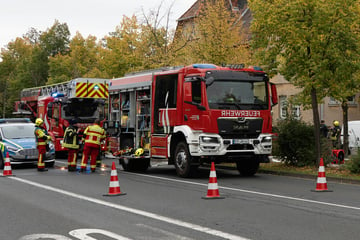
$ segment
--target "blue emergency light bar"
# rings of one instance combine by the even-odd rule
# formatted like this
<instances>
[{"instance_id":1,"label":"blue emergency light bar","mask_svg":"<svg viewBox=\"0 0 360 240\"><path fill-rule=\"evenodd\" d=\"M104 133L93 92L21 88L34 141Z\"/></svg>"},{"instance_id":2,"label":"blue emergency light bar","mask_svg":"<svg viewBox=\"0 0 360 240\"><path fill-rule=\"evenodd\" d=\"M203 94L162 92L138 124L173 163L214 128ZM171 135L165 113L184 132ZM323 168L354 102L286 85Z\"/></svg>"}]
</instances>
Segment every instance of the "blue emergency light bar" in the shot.
<instances>
[{"instance_id":1,"label":"blue emergency light bar","mask_svg":"<svg viewBox=\"0 0 360 240\"><path fill-rule=\"evenodd\" d=\"M52 94L51 92L51 96L55 98L63 97L66 96L62 93L57 92L53 92Z\"/></svg>"},{"instance_id":2,"label":"blue emergency light bar","mask_svg":"<svg viewBox=\"0 0 360 240\"><path fill-rule=\"evenodd\" d=\"M193 64L193 66L192 64L193 68L208 69L215 69L216 67L216 65L212 64Z\"/></svg>"},{"instance_id":3,"label":"blue emergency light bar","mask_svg":"<svg viewBox=\"0 0 360 240\"><path fill-rule=\"evenodd\" d=\"M31 120L28 118L3 118L1 119L0 120L0 124L9 123L31 123Z\"/></svg>"}]
</instances>

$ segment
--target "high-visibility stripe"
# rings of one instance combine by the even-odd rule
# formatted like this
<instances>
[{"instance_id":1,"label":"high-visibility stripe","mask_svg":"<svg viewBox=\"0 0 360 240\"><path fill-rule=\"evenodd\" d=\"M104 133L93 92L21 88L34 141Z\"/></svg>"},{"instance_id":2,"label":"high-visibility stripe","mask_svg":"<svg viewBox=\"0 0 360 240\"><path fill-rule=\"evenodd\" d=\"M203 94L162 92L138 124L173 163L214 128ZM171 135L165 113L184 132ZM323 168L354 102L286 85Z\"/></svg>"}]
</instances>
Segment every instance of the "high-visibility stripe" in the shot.
<instances>
[{"instance_id":1,"label":"high-visibility stripe","mask_svg":"<svg viewBox=\"0 0 360 240\"><path fill-rule=\"evenodd\" d=\"M109 186L110 187L118 187L119 185L119 183L118 182L110 181Z\"/></svg>"},{"instance_id":2,"label":"high-visibility stripe","mask_svg":"<svg viewBox=\"0 0 360 240\"><path fill-rule=\"evenodd\" d=\"M75 96L77 97L88 98L108 98L108 85L103 83L94 83L78 82L76 85L76 92Z\"/></svg>"},{"instance_id":3,"label":"high-visibility stripe","mask_svg":"<svg viewBox=\"0 0 360 240\"><path fill-rule=\"evenodd\" d=\"M326 183L326 178L324 177L318 177L317 179L317 183L324 184L322 183Z\"/></svg>"},{"instance_id":4,"label":"high-visibility stripe","mask_svg":"<svg viewBox=\"0 0 360 240\"><path fill-rule=\"evenodd\" d=\"M39 152L38 162L37 167L40 168L44 168L45 167L45 163L43 161L43 154L40 154Z\"/></svg>"},{"instance_id":5,"label":"high-visibility stripe","mask_svg":"<svg viewBox=\"0 0 360 240\"><path fill-rule=\"evenodd\" d=\"M213 190L218 189L218 184L216 183L208 183L208 189Z\"/></svg>"}]
</instances>

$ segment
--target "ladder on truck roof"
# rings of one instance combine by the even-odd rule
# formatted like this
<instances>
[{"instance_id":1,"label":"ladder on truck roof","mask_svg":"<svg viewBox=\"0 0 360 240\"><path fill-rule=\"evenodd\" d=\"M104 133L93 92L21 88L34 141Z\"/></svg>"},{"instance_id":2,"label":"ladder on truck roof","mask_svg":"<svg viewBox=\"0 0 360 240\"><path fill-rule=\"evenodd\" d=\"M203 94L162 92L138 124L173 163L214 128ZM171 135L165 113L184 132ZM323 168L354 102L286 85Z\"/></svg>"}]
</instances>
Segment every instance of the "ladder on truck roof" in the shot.
<instances>
[{"instance_id":1,"label":"ladder on truck roof","mask_svg":"<svg viewBox=\"0 0 360 240\"><path fill-rule=\"evenodd\" d=\"M37 96L49 96L52 94L50 93L57 92L66 93L66 91L68 88L69 81L67 82L66 82L55 84L37 87L23 89L21 92L21 98L26 97Z\"/></svg>"},{"instance_id":2,"label":"ladder on truck roof","mask_svg":"<svg viewBox=\"0 0 360 240\"><path fill-rule=\"evenodd\" d=\"M106 99L108 96L108 79L92 78L77 78L66 82L49 85L42 86L38 87L23 89L21 92L21 98L36 98L42 96L50 96L55 93L59 93L70 98L89 98L87 97L94 98L102 98Z\"/></svg>"}]
</instances>

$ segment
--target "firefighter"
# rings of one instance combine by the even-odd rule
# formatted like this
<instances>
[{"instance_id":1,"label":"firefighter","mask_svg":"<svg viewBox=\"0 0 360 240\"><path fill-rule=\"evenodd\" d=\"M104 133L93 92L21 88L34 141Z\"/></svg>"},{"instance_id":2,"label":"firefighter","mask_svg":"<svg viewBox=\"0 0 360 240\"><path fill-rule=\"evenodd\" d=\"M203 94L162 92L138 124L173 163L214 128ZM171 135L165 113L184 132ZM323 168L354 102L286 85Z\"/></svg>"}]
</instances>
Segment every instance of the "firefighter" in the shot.
<instances>
[{"instance_id":1,"label":"firefighter","mask_svg":"<svg viewBox=\"0 0 360 240\"><path fill-rule=\"evenodd\" d=\"M341 129L339 125L339 121L335 121L337 120L333 121L333 128L331 130L331 134L330 138L332 141L333 146L336 150L337 149L341 146L338 145L340 145L339 141L340 139Z\"/></svg>"},{"instance_id":2,"label":"firefighter","mask_svg":"<svg viewBox=\"0 0 360 240\"><path fill-rule=\"evenodd\" d=\"M97 118L94 122L94 124L89 126L85 129L83 137L84 139L84 147L82 159L81 163L81 167L80 171L83 172L86 170L87 162L90 155L91 158L90 167L92 172L95 172L96 166L96 162L97 156L99 153L101 142L106 137L105 132L105 130L100 126L100 122Z\"/></svg>"},{"instance_id":3,"label":"firefighter","mask_svg":"<svg viewBox=\"0 0 360 240\"><path fill-rule=\"evenodd\" d=\"M73 119L69 121L70 125L66 128L62 145L63 147L68 149L68 170L69 172L76 171L77 161L77 156L79 148L79 142L77 128L75 125L77 120Z\"/></svg>"},{"instance_id":4,"label":"firefighter","mask_svg":"<svg viewBox=\"0 0 360 240\"><path fill-rule=\"evenodd\" d=\"M35 121L35 130L34 132L36 140L36 143L38 151L38 157L37 170L41 172L48 171L48 170L45 166L44 159L45 161L46 154L47 144L51 139L51 138L48 134L47 130L44 127L44 122L41 118L37 118Z\"/></svg>"},{"instance_id":5,"label":"firefighter","mask_svg":"<svg viewBox=\"0 0 360 240\"><path fill-rule=\"evenodd\" d=\"M96 160L96 167L101 167L101 165L102 157L101 159L102 151L101 146L99 146L99 153Z\"/></svg>"},{"instance_id":6,"label":"firefighter","mask_svg":"<svg viewBox=\"0 0 360 240\"><path fill-rule=\"evenodd\" d=\"M327 125L326 125L324 120L321 120L320 125L320 131L321 137L322 135L325 139L326 138L328 137L328 133L329 131Z\"/></svg>"}]
</instances>

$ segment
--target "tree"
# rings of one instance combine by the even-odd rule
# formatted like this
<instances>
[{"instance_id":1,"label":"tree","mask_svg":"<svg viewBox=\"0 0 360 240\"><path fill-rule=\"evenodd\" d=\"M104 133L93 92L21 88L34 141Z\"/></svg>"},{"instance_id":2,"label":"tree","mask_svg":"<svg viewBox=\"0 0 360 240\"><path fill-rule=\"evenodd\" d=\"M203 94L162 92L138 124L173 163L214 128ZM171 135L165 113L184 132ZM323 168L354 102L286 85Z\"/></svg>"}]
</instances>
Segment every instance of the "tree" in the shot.
<instances>
[{"instance_id":1,"label":"tree","mask_svg":"<svg viewBox=\"0 0 360 240\"><path fill-rule=\"evenodd\" d=\"M1 80L3 87L0 91L2 96L3 112L3 116L10 116L13 109L15 100L19 98L19 94L22 88L32 86L34 80L37 75L37 69L32 69L31 65L39 65L39 63L33 54L36 51L30 43L26 39L18 38L16 40L8 44L8 49L2 49L1 53L1 57L3 61L1 63Z\"/></svg>"},{"instance_id":2,"label":"tree","mask_svg":"<svg viewBox=\"0 0 360 240\"><path fill-rule=\"evenodd\" d=\"M110 76L114 77L119 77L124 75L125 73L142 69L143 57L139 51L141 44L140 38L141 28L135 15L131 17L123 16L121 23L116 28L114 32L110 34L110 36L106 37L106 44L105 48L103 52L103 56L104 66L106 71Z\"/></svg>"},{"instance_id":3,"label":"tree","mask_svg":"<svg viewBox=\"0 0 360 240\"><path fill-rule=\"evenodd\" d=\"M251 25L252 39L252 47L256 50L258 59L267 67L267 71L271 74L278 72L295 85L303 89L301 96L305 105L310 105L312 109L315 132L315 142L318 162L320 158L320 134L319 130L320 122L318 108L318 103L326 96L336 96L335 92L341 92L348 97L350 92L346 89L352 81L359 92L358 81L355 77L359 69L359 27L360 5L358 0L346 0L342 1L332 0L297 0L293 1L281 0L249 0L249 6L253 14L253 21Z\"/></svg>"},{"instance_id":4,"label":"tree","mask_svg":"<svg viewBox=\"0 0 360 240\"><path fill-rule=\"evenodd\" d=\"M106 73L102 73L100 65L99 57L99 48L101 47L97 41L96 37L90 36L85 40L80 33L77 33L72 39L69 45L70 51L63 54L59 54L53 57L50 57L49 66L50 64L49 79L47 84L53 84L61 82L68 81L75 78L85 77L89 77L98 78L107 77Z\"/></svg>"},{"instance_id":5,"label":"tree","mask_svg":"<svg viewBox=\"0 0 360 240\"><path fill-rule=\"evenodd\" d=\"M184 57L183 61L186 63L201 62L207 62L220 65L226 63L248 63L250 56L247 46L247 39L244 37L241 19L239 22L239 15L234 14L229 8L228 1L222 0L208 0L202 2L202 6L198 16L196 18L194 24L194 29L190 29L193 33L193 39L184 49L183 55ZM186 43L187 39L184 40Z\"/></svg>"},{"instance_id":6,"label":"tree","mask_svg":"<svg viewBox=\"0 0 360 240\"><path fill-rule=\"evenodd\" d=\"M62 23L62 24L57 20L56 19L52 27L47 30L47 31L42 33L39 38L41 47L47 54L48 56L52 56L52 57L58 54L65 54L68 50L70 40L70 32L66 23Z\"/></svg>"},{"instance_id":7,"label":"tree","mask_svg":"<svg viewBox=\"0 0 360 240\"><path fill-rule=\"evenodd\" d=\"M48 76L49 64L48 66L49 57L68 48L67 43L69 32L66 24L61 24L57 21L55 21L54 25L45 32L41 32L32 27L22 38L18 38L14 41L7 44L7 49L1 49L1 56L2 60L1 65L1 79L0 81L3 86L0 91L3 100L2 105L3 116L10 116L12 111L15 100L18 100L20 92L23 88L27 88L44 85L47 81Z\"/></svg>"}]
</instances>

